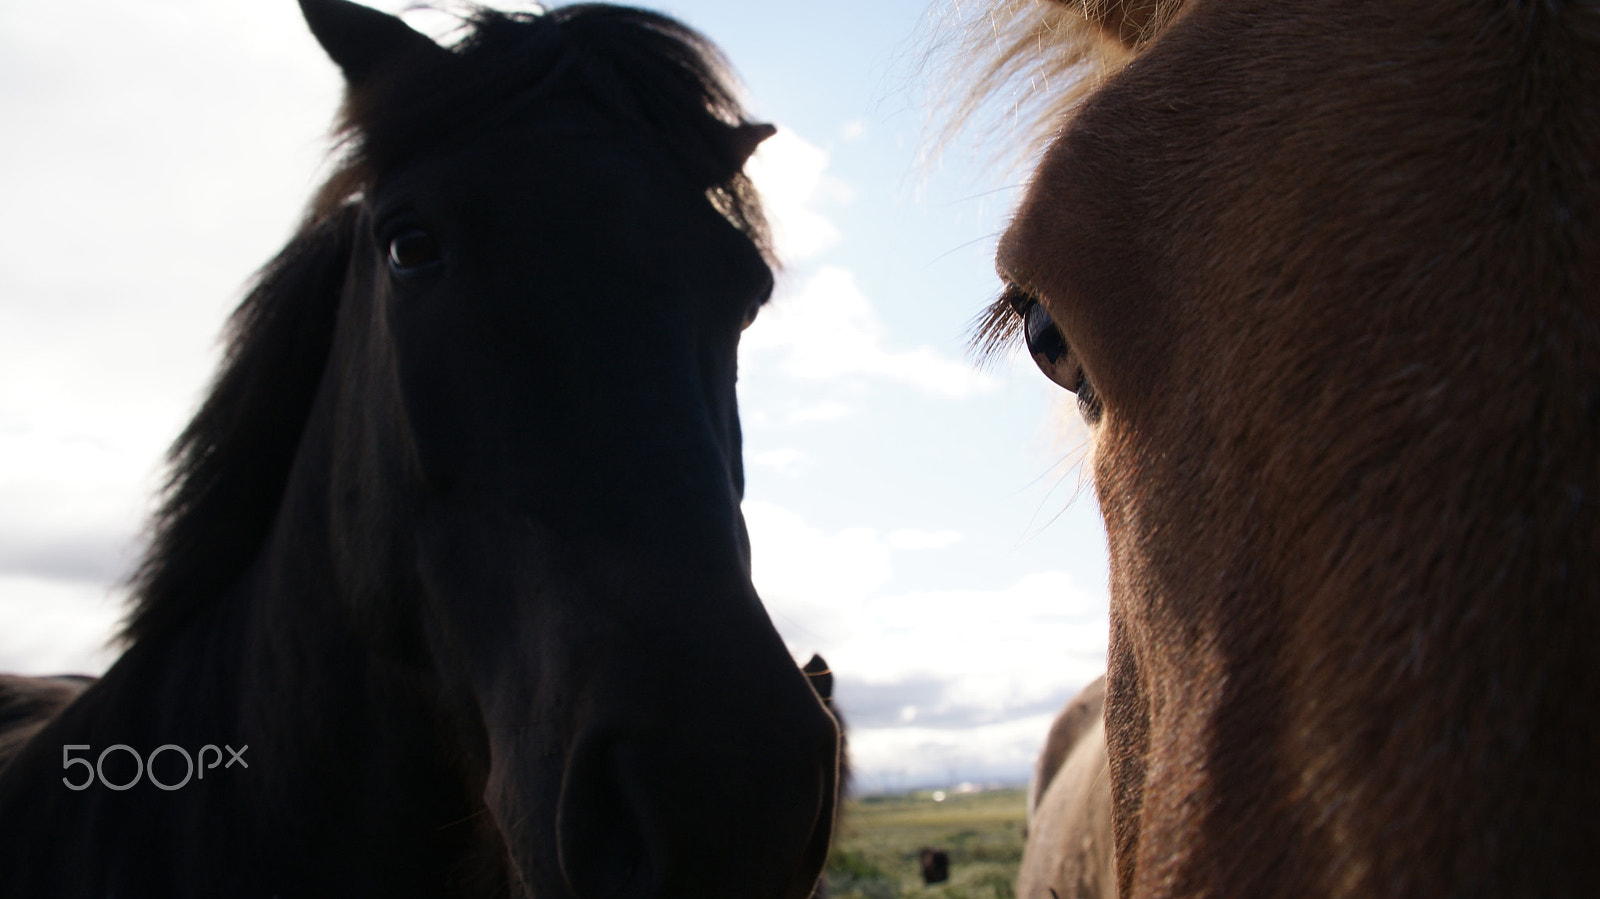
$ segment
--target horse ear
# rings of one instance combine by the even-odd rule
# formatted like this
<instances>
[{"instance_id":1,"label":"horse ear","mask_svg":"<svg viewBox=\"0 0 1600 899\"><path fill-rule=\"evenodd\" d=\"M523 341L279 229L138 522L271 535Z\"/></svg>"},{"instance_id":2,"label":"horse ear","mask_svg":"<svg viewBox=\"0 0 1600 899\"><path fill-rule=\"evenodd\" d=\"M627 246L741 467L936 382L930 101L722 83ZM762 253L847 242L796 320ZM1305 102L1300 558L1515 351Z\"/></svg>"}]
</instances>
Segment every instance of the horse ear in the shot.
<instances>
[{"instance_id":1,"label":"horse ear","mask_svg":"<svg viewBox=\"0 0 1600 899\"><path fill-rule=\"evenodd\" d=\"M771 124L761 123L746 123L730 128L729 143L735 170L742 169L744 165L763 142L777 133L777 128Z\"/></svg>"},{"instance_id":2,"label":"horse ear","mask_svg":"<svg viewBox=\"0 0 1600 899\"><path fill-rule=\"evenodd\" d=\"M408 55L423 53L449 53L427 37L411 28L397 17L345 0L299 0L302 12L312 32L326 52L341 69L349 86L359 86L387 63Z\"/></svg>"},{"instance_id":3,"label":"horse ear","mask_svg":"<svg viewBox=\"0 0 1600 899\"><path fill-rule=\"evenodd\" d=\"M828 664L820 654L813 654L802 670L814 690L822 701L831 704L833 688L833 675Z\"/></svg>"}]
</instances>

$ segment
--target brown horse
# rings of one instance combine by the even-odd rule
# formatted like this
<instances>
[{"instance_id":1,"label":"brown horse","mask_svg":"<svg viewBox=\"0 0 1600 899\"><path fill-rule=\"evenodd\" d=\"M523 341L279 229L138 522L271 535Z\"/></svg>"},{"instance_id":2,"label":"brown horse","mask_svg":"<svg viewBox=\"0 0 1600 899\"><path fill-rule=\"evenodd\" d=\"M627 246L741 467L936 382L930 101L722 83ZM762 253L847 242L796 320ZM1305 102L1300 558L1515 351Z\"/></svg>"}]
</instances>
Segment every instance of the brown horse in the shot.
<instances>
[{"instance_id":1,"label":"brown horse","mask_svg":"<svg viewBox=\"0 0 1600 899\"><path fill-rule=\"evenodd\" d=\"M1105 714L1120 894L1127 896L1600 896L1600 556L1600 7L1592 2L1283 2L1279 0L1103 0L1053 4L1005 0L984 27L1004 35L984 77L992 89L1042 58L1046 84L1078 77L1044 119L1051 138L997 254L1006 290L983 334L991 347L1019 331L1045 374L1076 393L1093 435L1093 475L1109 538L1112 610Z\"/></svg>"},{"instance_id":2,"label":"brown horse","mask_svg":"<svg viewBox=\"0 0 1600 899\"><path fill-rule=\"evenodd\" d=\"M1096 679L1065 705L1052 724L1029 787L1027 837L1018 882L1018 895L1027 899L1049 896L1058 899L1113 899L1117 895L1112 846L1111 805L1103 710L1105 691L1104 676Z\"/></svg>"}]
</instances>

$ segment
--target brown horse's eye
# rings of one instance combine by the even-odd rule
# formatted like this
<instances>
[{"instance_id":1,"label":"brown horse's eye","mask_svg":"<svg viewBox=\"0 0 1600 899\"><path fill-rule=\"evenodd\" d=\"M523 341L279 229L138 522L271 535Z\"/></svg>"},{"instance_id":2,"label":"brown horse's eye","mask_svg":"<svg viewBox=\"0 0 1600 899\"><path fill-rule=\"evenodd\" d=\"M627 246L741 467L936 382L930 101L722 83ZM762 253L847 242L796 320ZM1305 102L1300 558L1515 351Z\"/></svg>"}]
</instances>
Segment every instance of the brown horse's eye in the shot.
<instances>
[{"instance_id":1,"label":"brown horse's eye","mask_svg":"<svg viewBox=\"0 0 1600 899\"><path fill-rule=\"evenodd\" d=\"M391 270L400 275L409 276L427 273L441 262L440 249L433 237L421 229L409 228L394 235L390 240L388 248L388 259Z\"/></svg>"},{"instance_id":2,"label":"brown horse's eye","mask_svg":"<svg viewBox=\"0 0 1600 899\"><path fill-rule=\"evenodd\" d=\"M1008 294L1010 305L1022 321L1022 329L1029 354L1043 373L1054 383L1076 394L1080 412L1088 423L1093 424L1099 421L1102 415L1102 407L1098 396L1086 373L1045 307L1035 299L1012 287Z\"/></svg>"},{"instance_id":3,"label":"brown horse's eye","mask_svg":"<svg viewBox=\"0 0 1600 899\"><path fill-rule=\"evenodd\" d=\"M1008 298L1012 308L1022 321L1024 337L1029 354L1044 374L1059 386L1077 394L1087 382L1083 370L1045 307L1035 299L1013 288Z\"/></svg>"},{"instance_id":4,"label":"brown horse's eye","mask_svg":"<svg viewBox=\"0 0 1600 899\"><path fill-rule=\"evenodd\" d=\"M1030 301L1023 316L1026 345L1030 353L1049 377L1071 390L1076 390L1076 384L1063 382L1057 369L1070 354L1066 343L1046 309L1036 301Z\"/></svg>"}]
</instances>

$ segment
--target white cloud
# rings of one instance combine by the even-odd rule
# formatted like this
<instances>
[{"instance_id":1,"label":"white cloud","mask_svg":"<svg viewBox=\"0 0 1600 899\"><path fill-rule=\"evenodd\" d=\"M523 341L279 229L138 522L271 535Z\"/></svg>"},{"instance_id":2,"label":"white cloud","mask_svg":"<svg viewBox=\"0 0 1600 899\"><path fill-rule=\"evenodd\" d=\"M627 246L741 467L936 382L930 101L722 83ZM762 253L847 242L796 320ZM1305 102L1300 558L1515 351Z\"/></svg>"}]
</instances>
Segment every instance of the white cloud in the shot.
<instances>
[{"instance_id":1,"label":"white cloud","mask_svg":"<svg viewBox=\"0 0 1600 899\"><path fill-rule=\"evenodd\" d=\"M143 483L152 472L147 454L160 448L146 445L144 433L114 435L101 428L76 428L77 422L0 425L0 495L7 500L0 503L0 521L8 520L18 509L27 508L26 528L82 525L87 520L98 523L135 524L144 500Z\"/></svg>"},{"instance_id":2,"label":"white cloud","mask_svg":"<svg viewBox=\"0 0 1600 899\"><path fill-rule=\"evenodd\" d=\"M810 380L827 380L850 376L880 378L907 384L931 393L960 399L993 389L999 382L992 376L960 360L947 358L929 345L907 350L893 350L885 346L885 330L870 302L858 286L851 271L828 264L811 276L796 294L772 303L745 333L740 350L746 358L757 358L764 354L779 354L781 369L792 376Z\"/></svg>"},{"instance_id":3,"label":"white cloud","mask_svg":"<svg viewBox=\"0 0 1600 899\"><path fill-rule=\"evenodd\" d=\"M851 407L842 403L830 401L802 408L790 414L787 419L788 423L794 424L799 423L831 421L846 417L852 413Z\"/></svg>"},{"instance_id":4,"label":"white cloud","mask_svg":"<svg viewBox=\"0 0 1600 899\"><path fill-rule=\"evenodd\" d=\"M851 198L850 191L837 179L826 174L829 152L807 142L790 130L782 130L764 142L747 164L745 170L762 195L765 210L780 258L792 262L811 257L837 244L841 238L840 230L825 216L813 208L814 204L825 201L848 202Z\"/></svg>"},{"instance_id":5,"label":"white cloud","mask_svg":"<svg viewBox=\"0 0 1600 899\"><path fill-rule=\"evenodd\" d=\"M133 565L139 530L158 484L163 449L179 431L218 356L216 336L245 279L279 247L299 215L324 149L326 127L337 105L339 77L292 6L175 0L158 4L24 5L9 9L0 26L0 52L9 76L0 92L0 117L9 125L0 152L8 210L0 219L0 672L97 671L111 659L103 647L122 611L116 583Z\"/></svg>"},{"instance_id":6,"label":"white cloud","mask_svg":"<svg viewBox=\"0 0 1600 899\"><path fill-rule=\"evenodd\" d=\"M798 476L808 459L805 453L792 448L783 448L755 453L748 456L747 463L752 466L771 470L784 477L793 477Z\"/></svg>"},{"instance_id":7,"label":"white cloud","mask_svg":"<svg viewBox=\"0 0 1600 899\"><path fill-rule=\"evenodd\" d=\"M0 630L0 671L21 674L85 673L98 674L108 667L117 654L106 647L123 610L121 593L96 584L60 581L28 576L0 575L0 620L6 623Z\"/></svg>"},{"instance_id":8,"label":"white cloud","mask_svg":"<svg viewBox=\"0 0 1600 899\"><path fill-rule=\"evenodd\" d=\"M850 753L858 789L864 792L904 789L932 784L949 785L962 781L1002 780L1015 782L1029 775L1055 712L1048 712L998 723L959 730L937 729L916 726L914 717L901 727L851 730Z\"/></svg>"},{"instance_id":9,"label":"white cloud","mask_svg":"<svg viewBox=\"0 0 1600 899\"><path fill-rule=\"evenodd\" d=\"M948 693L952 700L999 708L1036 701L1063 683L1085 681L1103 666L1108 625L1106 596L1083 588L1069 575L1058 571L1034 572L1001 589L884 592L893 580L895 552L948 539L957 532L897 531L899 542L871 528L852 527L832 532L813 526L792 512L768 502L750 500L742 507L753 547L753 581L790 642L815 641L840 673L868 683L893 683L915 675L943 683L956 671L962 674L960 685Z\"/></svg>"},{"instance_id":10,"label":"white cloud","mask_svg":"<svg viewBox=\"0 0 1600 899\"><path fill-rule=\"evenodd\" d=\"M947 530L937 531L924 531L908 528L892 531L888 536L888 542L894 549L913 550L923 550L938 549L950 546L962 540L962 534L956 531Z\"/></svg>"},{"instance_id":11,"label":"white cloud","mask_svg":"<svg viewBox=\"0 0 1600 899\"><path fill-rule=\"evenodd\" d=\"M842 607L860 601L891 578L890 549L873 528L849 528L830 535L804 522L799 516L772 503L752 500L743 504L743 512L753 545L753 581L764 597L815 600Z\"/></svg>"},{"instance_id":12,"label":"white cloud","mask_svg":"<svg viewBox=\"0 0 1600 899\"><path fill-rule=\"evenodd\" d=\"M808 278L798 292L771 305L742 338L743 351L786 350L783 367L790 375L815 380L864 375L910 384L931 393L960 398L994 388L997 380L962 361L950 359L928 346L896 351L884 346L884 328L850 270L826 264ZM816 208L817 204L847 204L853 197L845 184L827 174L829 153L789 131L781 130L760 147L745 169L761 192L780 256L791 262L812 257L840 242L840 230ZM842 133L845 140L860 138L865 126L858 121L846 124Z\"/></svg>"},{"instance_id":13,"label":"white cloud","mask_svg":"<svg viewBox=\"0 0 1600 899\"><path fill-rule=\"evenodd\" d=\"M836 675L835 699L850 724L852 762L867 788L896 786L884 778L901 777L917 782L996 778L1023 780L1044 741L1052 715L1080 688L1104 670L1108 626L1106 597L1081 589L1066 573L1041 571L999 590L924 591L873 597L845 617L848 639L820 647Z\"/></svg>"},{"instance_id":14,"label":"white cloud","mask_svg":"<svg viewBox=\"0 0 1600 899\"><path fill-rule=\"evenodd\" d=\"M753 545L755 582L781 633L800 657L821 651L837 676L836 698L851 724L857 768L876 776L917 766L916 777L939 773L953 759L1003 761L1012 775L1026 771L1048 728L1049 715L1104 668L1109 606L1103 591L1084 589L1072 576L1058 571L1035 572L999 589L893 590L896 555L949 545L960 539L959 531L900 529L885 535L872 528L826 531L771 503L749 501L744 507Z\"/></svg>"},{"instance_id":15,"label":"white cloud","mask_svg":"<svg viewBox=\"0 0 1600 899\"><path fill-rule=\"evenodd\" d=\"M1036 702L1062 684L1085 681L1103 666L1108 627L1106 598L1081 588L1070 575L1059 572L1038 572L1001 589L924 591L872 596L852 610L851 638L830 649L834 669L870 682L888 683L915 673L944 682L957 672L961 679L948 690L943 701L997 709Z\"/></svg>"}]
</instances>

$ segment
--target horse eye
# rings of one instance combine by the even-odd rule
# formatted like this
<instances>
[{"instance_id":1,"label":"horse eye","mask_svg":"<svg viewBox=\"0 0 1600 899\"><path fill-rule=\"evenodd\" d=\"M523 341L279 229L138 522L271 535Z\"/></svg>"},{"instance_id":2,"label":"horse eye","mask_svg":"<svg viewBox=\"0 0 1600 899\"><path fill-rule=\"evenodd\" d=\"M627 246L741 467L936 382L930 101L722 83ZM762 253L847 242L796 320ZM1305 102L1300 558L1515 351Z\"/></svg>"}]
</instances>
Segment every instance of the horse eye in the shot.
<instances>
[{"instance_id":1,"label":"horse eye","mask_svg":"<svg viewBox=\"0 0 1600 899\"><path fill-rule=\"evenodd\" d=\"M421 229L411 228L400 232L390 239L388 250L388 256L390 267L396 274L410 276L420 274L433 267L441 261L440 251L437 243L431 235Z\"/></svg>"},{"instance_id":2,"label":"horse eye","mask_svg":"<svg viewBox=\"0 0 1600 899\"><path fill-rule=\"evenodd\" d=\"M1045 307L1036 300L1017 292L1010 297L1012 307L1022 320L1025 340L1028 352L1042 372L1053 382L1083 398L1084 393L1091 390L1085 373Z\"/></svg>"}]
</instances>

